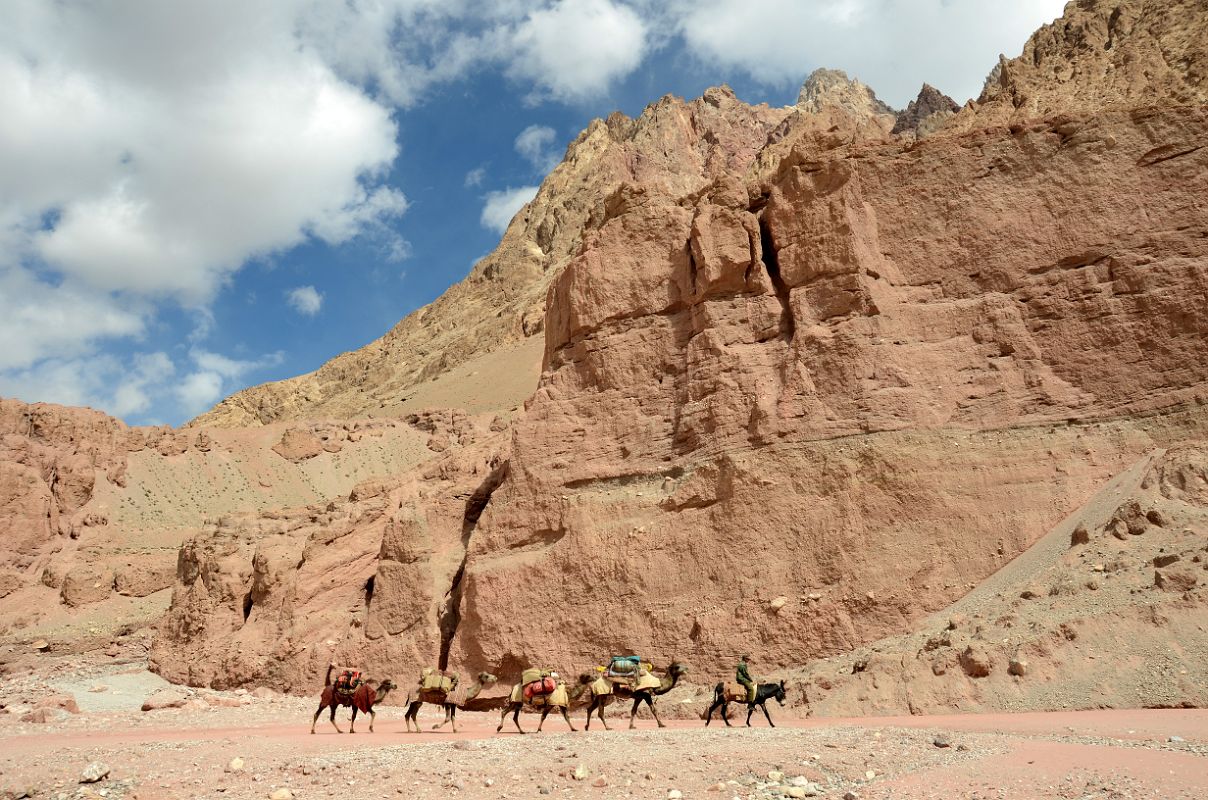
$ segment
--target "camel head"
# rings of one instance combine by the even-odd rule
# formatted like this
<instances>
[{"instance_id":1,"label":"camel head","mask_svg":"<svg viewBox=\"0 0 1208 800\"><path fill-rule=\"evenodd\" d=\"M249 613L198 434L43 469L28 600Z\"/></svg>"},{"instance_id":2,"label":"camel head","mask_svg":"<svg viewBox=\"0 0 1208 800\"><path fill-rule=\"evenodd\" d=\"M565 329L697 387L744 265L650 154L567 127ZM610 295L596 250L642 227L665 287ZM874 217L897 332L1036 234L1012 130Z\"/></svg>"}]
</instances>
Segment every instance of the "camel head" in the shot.
<instances>
[{"instance_id":1,"label":"camel head","mask_svg":"<svg viewBox=\"0 0 1208 800\"><path fill-rule=\"evenodd\" d=\"M484 687L495 683L498 681L498 677L490 673L484 671L477 674L477 679L480 685Z\"/></svg>"},{"instance_id":2,"label":"camel head","mask_svg":"<svg viewBox=\"0 0 1208 800\"><path fill-rule=\"evenodd\" d=\"M578 683L581 685L586 686L594 683L597 678L597 673L589 672L582 672L578 677Z\"/></svg>"},{"instance_id":3,"label":"camel head","mask_svg":"<svg viewBox=\"0 0 1208 800\"><path fill-rule=\"evenodd\" d=\"M376 696L379 701L385 697L392 689L397 688L391 679L386 678L380 683L376 692Z\"/></svg>"},{"instance_id":4,"label":"camel head","mask_svg":"<svg viewBox=\"0 0 1208 800\"><path fill-rule=\"evenodd\" d=\"M689 670L687 665L673 660L668 669L668 674L675 678L679 678L687 674Z\"/></svg>"}]
</instances>

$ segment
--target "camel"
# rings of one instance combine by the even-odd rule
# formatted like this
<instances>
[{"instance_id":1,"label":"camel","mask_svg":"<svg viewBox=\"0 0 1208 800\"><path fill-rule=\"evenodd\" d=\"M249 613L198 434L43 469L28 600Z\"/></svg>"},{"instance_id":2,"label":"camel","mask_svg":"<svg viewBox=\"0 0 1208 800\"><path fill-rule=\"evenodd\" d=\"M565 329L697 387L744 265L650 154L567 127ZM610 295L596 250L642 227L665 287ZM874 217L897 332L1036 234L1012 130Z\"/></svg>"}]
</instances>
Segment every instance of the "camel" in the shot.
<instances>
[{"instance_id":1,"label":"camel","mask_svg":"<svg viewBox=\"0 0 1208 800\"><path fill-rule=\"evenodd\" d=\"M517 684L513 687L508 703L504 708L496 732L500 732L509 713L513 716L513 722L520 734L526 733L519 724L519 713L525 705L541 709L541 715L537 730L539 734L551 709L557 708L567 723L572 732L577 732L568 714L568 706L582 694L585 687L579 686L572 691L568 691L566 683L560 680L553 694L535 696L532 701L525 701L523 693L523 684Z\"/></svg>"},{"instance_id":2,"label":"camel","mask_svg":"<svg viewBox=\"0 0 1208 800\"><path fill-rule=\"evenodd\" d=\"M775 727L766 708L766 702L774 698L783 707L786 696L785 683L782 679L779 683L758 683L754 701L748 701L746 688L736 684L729 687L720 682L715 686L714 701L706 714L706 727L709 725L713 711L720 707L722 718L726 726L730 726L728 719L728 703L733 702L743 703L749 707L745 725L751 727L751 717L756 706L761 708L770 726Z\"/></svg>"},{"instance_id":3,"label":"camel","mask_svg":"<svg viewBox=\"0 0 1208 800\"><path fill-rule=\"evenodd\" d=\"M592 692L592 699L588 708L585 729L589 730L593 713L597 714L606 731L609 730L604 714L604 708L616 698L623 700L633 699L629 724L630 729L635 728L636 714L643 702L647 704L659 727L665 727L658 715L655 703L655 697L668 693L687 672L687 666L673 660L667 670L667 675L660 678L660 684L658 688L635 690L623 684L612 684L607 692L596 692L603 678L587 673L580 675L579 682Z\"/></svg>"},{"instance_id":4,"label":"camel","mask_svg":"<svg viewBox=\"0 0 1208 800\"><path fill-rule=\"evenodd\" d=\"M444 720L433 726L432 730L437 730L451 723L453 732L457 732L455 717L458 709L463 708L478 696L485 687L497 682L497 677L487 672L480 672L474 684L461 695L456 688L452 694L437 690L423 690L416 686L409 691L406 702L407 710L404 717L408 732L412 732L411 723L415 724L414 732L419 733L420 728L415 716L424 702L441 706L445 712Z\"/></svg>"},{"instance_id":5,"label":"camel","mask_svg":"<svg viewBox=\"0 0 1208 800\"><path fill-rule=\"evenodd\" d=\"M355 733L355 722L358 712L370 714L369 732L373 733L373 724L375 717L374 707L383 700L395 686L390 679L383 680L376 690L367 682L360 684L351 695L337 694L331 680L336 664L330 664L327 670L319 707L312 720L311 734L315 734L315 723L325 708L331 707L330 721L338 733L343 733L334 719L338 706L351 706L352 712L349 733Z\"/></svg>"}]
</instances>

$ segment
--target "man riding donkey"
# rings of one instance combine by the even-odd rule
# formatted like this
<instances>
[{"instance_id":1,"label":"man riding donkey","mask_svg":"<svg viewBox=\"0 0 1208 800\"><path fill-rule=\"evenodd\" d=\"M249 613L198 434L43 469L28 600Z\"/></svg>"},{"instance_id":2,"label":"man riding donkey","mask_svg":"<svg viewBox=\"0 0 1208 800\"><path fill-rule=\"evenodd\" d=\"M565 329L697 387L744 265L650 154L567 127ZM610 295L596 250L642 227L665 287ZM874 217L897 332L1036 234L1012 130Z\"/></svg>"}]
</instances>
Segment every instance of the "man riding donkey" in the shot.
<instances>
[{"instance_id":1,"label":"man riding donkey","mask_svg":"<svg viewBox=\"0 0 1208 800\"><path fill-rule=\"evenodd\" d=\"M736 673L736 681L746 689L747 693L747 703L754 702L757 684L751 676L749 672L748 662L751 656L743 654L737 666Z\"/></svg>"}]
</instances>

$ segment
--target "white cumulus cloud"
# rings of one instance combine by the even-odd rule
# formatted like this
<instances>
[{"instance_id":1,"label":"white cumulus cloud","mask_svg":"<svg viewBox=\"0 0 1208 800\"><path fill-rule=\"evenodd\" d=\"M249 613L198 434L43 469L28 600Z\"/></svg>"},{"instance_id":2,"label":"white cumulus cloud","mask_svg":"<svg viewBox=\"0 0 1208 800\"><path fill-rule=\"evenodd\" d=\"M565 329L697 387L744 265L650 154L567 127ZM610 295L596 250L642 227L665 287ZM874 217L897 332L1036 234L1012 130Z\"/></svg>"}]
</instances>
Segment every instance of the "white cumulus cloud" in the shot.
<instances>
[{"instance_id":1,"label":"white cumulus cloud","mask_svg":"<svg viewBox=\"0 0 1208 800\"><path fill-rule=\"evenodd\" d=\"M312 317L320 311L324 296L312 286L308 285L291 289L286 294L288 304L299 313Z\"/></svg>"},{"instance_id":2,"label":"white cumulus cloud","mask_svg":"<svg viewBox=\"0 0 1208 800\"><path fill-rule=\"evenodd\" d=\"M937 0L674 0L663 10L662 25L680 35L688 50L709 66L744 72L767 85L795 86L817 67L841 68L869 85L892 106L903 107L927 81L961 102L977 96L999 53L1017 55L1033 30L1061 15L1065 0L1017 0L1007 3Z\"/></svg>"},{"instance_id":3,"label":"white cumulus cloud","mask_svg":"<svg viewBox=\"0 0 1208 800\"><path fill-rule=\"evenodd\" d=\"M647 42L647 24L631 7L608 0L562 0L552 6L532 11L516 28L507 43L510 60L507 70L512 77L535 84L538 95L546 95L559 100L577 101L603 94L613 82L625 77L636 69L644 58Z\"/></svg>"},{"instance_id":4,"label":"white cumulus cloud","mask_svg":"<svg viewBox=\"0 0 1208 800\"><path fill-rule=\"evenodd\" d=\"M514 140L514 149L536 169L543 174L552 170L562 159L553 146L556 139L556 132L552 127L540 125L529 125Z\"/></svg>"},{"instance_id":5,"label":"white cumulus cloud","mask_svg":"<svg viewBox=\"0 0 1208 800\"><path fill-rule=\"evenodd\" d=\"M509 224L518 211L522 208L536 196L539 186L524 186L517 188L512 188L488 193L485 198L484 206L481 213L480 221L483 226L500 234L506 231Z\"/></svg>"},{"instance_id":6,"label":"white cumulus cloud","mask_svg":"<svg viewBox=\"0 0 1208 800\"><path fill-rule=\"evenodd\" d=\"M224 397L232 388L232 384L239 381L246 375L261 369L278 365L283 361L284 354L278 352L251 360L235 359L195 347L189 354L195 368L186 375L175 388L175 396L180 407L192 417L207 410Z\"/></svg>"}]
</instances>

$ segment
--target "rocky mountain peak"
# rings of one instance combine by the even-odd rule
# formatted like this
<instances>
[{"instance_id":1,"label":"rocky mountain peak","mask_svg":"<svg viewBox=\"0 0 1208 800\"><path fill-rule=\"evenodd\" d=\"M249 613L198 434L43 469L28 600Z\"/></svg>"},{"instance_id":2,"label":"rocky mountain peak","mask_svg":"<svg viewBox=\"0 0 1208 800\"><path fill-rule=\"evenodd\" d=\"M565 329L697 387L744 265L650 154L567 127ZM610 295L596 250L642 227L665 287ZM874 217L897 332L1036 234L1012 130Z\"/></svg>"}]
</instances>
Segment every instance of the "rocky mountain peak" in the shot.
<instances>
[{"instance_id":1,"label":"rocky mountain peak","mask_svg":"<svg viewBox=\"0 0 1208 800\"><path fill-rule=\"evenodd\" d=\"M896 122L891 132L895 134L913 133L920 138L934 132L961 108L953 99L929 84L924 83L916 99L910 102L905 110L898 114Z\"/></svg>"},{"instance_id":2,"label":"rocky mountain peak","mask_svg":"<svg viewBox=\"0 0 1208 800\"><path fill-rule=\"evenodd\" d=\"M839 109L858 117L871 117L895 113L893 109L877 98L874 91L859 80L851 78L842 70L818 69L809 75L798 95L797 108L809 113L821 113L827 110Z\"/></svg>"}]
</instances>

